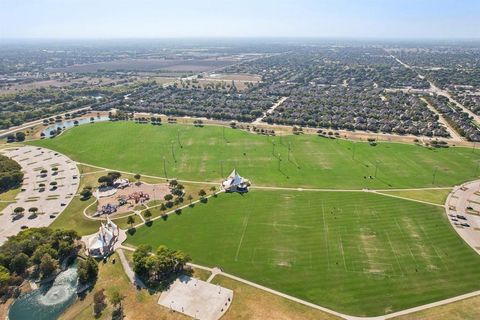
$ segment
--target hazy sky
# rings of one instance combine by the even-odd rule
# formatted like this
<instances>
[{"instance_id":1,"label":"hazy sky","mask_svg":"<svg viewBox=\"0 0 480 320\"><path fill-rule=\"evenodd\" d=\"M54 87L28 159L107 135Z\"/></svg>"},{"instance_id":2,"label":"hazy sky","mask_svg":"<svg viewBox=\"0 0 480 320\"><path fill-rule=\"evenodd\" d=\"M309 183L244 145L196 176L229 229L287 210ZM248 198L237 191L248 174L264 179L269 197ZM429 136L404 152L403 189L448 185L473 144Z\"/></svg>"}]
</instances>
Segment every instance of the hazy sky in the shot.
<instances>
[{"instance_id":1,"label":"hazy sky","mask_svg":"<svg viewBox=\"0 0 480 320\"><path fill-rule=\"evenodd\" d=\"M220 37L357 37L398 38L480 38L480 0L180 0L0 0L0 39L13 38L109 38Z\"/></svg>"}]
</instances>

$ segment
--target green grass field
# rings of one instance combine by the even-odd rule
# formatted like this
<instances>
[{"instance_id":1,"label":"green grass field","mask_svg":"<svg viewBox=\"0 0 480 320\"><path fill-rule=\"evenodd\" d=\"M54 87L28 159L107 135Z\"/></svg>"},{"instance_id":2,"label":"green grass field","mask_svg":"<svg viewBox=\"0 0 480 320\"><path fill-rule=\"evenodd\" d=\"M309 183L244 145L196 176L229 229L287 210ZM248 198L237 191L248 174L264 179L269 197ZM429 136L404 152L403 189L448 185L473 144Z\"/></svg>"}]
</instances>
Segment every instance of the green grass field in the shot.
<instances>
[{"instance_id":1,"label":"green grass field","mask_svg":"<svg viewBox=\"0 0 480 320\"><path fill-rule=\"evenodd\" d=\"M199 264L222 267L225 271L266 286L338 311L359 316L381 315L480 289L480 257L463 242L451 227L441 207L364 192L319 192L252 189L247 195L223 194L193 208L184 209L181 215L172 215L165 221L161 219L154 221L152 226L139 228L127 241L130 245L149 244L155 247L161 244L184 250ZM243 131L213 126L198 128L188 125L142 125L131 122L114 122L80 126L69 130L58 137L29 143L57 150L77 161L118 170L165 177L201 181L219 181L234 168L257 185L299 188L363 189L416 188L438 186L449 187L477 177L479 153L466 148L430 149L414 145L387 143L371 146L367 143L328 139L310 135L271 137L254 135ZM86 220L80 212L84 204L74 200L53 226L75 228L84 234L96 229L97 222ZM448 190L403 190L387 192L398 196L442 204ZM93 173L82 178L82 184L96 180L101 173Z\"/></svg>"},{"instance_id":2,"label":"green grass field","mask_svg":"<svg viewBox=\"0 0 480 320\"><path fill-rule=\"evenodd\" d=\"M208 204L198 204L192 209L186 209L180 216L172 215L167 221L157 220L150 228L142 227L126 241L134 246L146 243L155 247L162 244L188 252L196 263L211 266L219 266L228 272L269 287L348 314L371 316L395 311L480 289L480 257L463 242L451 228L441 208L384 196L360 192L303 192L261 191L255 190L246 195L224 194L209 200Z\"/></svg>"},{"instance_id":3,"label":"green grass field","mask_svg":"<svg viewBox=\"0 0 480 320\"><path fill-rule=\"evenodd\" d=\"M108 122L80 126L67 131L57 138L37 141L30 143L59 151L80 162L132 172L190 180L207 181L218 181L234 168L257 185L267 185L297 187L370 189L439 186L450 186L475 178L479 155L466 148L455 148L431 150L420 146L390 143L381 143L376 146L337 139L333 140L310 135L275 137L260 136L238 130L211 126L201 128L185 125L167 125L157 126L137 124L130 122ZM377 167L377 179L364 179L374 175ZM432 177L437 166L435 181Z\"/></svg>"}]
</instances>

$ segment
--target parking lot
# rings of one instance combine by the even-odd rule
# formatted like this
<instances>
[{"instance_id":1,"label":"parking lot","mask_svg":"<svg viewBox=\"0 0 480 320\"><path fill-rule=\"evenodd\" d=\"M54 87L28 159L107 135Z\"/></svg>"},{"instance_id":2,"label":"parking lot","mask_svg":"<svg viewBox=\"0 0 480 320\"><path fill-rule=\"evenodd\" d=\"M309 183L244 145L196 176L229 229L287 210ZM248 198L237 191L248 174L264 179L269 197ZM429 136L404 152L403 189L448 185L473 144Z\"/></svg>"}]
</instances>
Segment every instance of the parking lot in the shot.
<instances>
[{"instance_id":1,"label":"parking lot","mask_svg":"<svg viewBox=\"0 0 480 320\"><path fill-rule=\"evenodd\" d=\"M80 175L77 167L75 163L67 157L56 152L43 148L27 146L17 148L13 148L2 150L3 154L13 159L21 165L24 176L24 180L22 186L22 191L17 195L15 203L12 203L3 210L0 219L0 244L4 242L8 237L16 234L21 230L27 228L48 226L68 205L77 191L80 179ZM13 215L14 209L20 207L24 209L23 214ZM32 208L37 208L38 212L34 214L28 210Z\"/></svg>"},{"instance_id":2,"label":"parking lot","mask_svg":"<svg viewBox=\"0 0 480 320\"><path fill-rule=\"evenodd\" d=\"M473 248L480 254L480 180L466 183L460 186L456 186L451 194L448 196L446 204L446 209L449 221L462 238Z\"/></svg>"}]
</instances>

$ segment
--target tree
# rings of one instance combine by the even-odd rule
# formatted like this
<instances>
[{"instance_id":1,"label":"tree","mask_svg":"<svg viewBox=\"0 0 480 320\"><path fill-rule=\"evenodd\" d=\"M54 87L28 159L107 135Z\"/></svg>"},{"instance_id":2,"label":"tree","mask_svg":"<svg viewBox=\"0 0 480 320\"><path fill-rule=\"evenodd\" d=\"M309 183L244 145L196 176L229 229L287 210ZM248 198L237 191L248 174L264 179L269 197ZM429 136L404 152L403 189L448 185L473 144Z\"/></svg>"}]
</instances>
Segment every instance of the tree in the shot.
<instances>
[{"instance_id":1,"label":"tree","mask_svg":"<svg viewBox=\"0 0 480 320\"><path fill-rule=\"evenodd\" d=\"M19 275L23 274L29 265L29 258L24 252L17 254L11 261L9 268L11 271L16 273Z\"/></svg>"},{"instance_id":2,"label":"tree","mask_svg":"<svg viewBox=\"0 0 480 320\"><path fill-rule=\"evenodd\" d=\"M97 263L93 257L89 256L86 260L81 260L79 263L77 268L78 280L81 284L85 284L91 281L95 280L98 274L98 267Z\"/></svg>"},{"instance_id":3,"label":"tree","mask_svg":"<svg viewBox=\"0 0 480 320\"><path fill-rule=\"evenodd\" d=\"M36 207L30 207L28 211L34 214L36 214L38 212L38 208Z\"/></svg>"},{"instance_id":4,"label":"tree","mask_svg":"<svg viewBox=\"0 0 480 320\"><path fill-rule=\"evenodd\" d=\"M22 207L17 207L14 209L14 213L17 214L21 214L26 210Z\"/></svg>"},{"instance_id":5,"label":"tree","mask_svg":"<svg viewBox=\"0 0 480 320\"><path fill-rule=\"evenodd\" d=\"M146 274L147 271L146 266L146 258L150 255L151 251L151 247L147 245L139 245L133 254L133 258L134 268L135 273L142 276Z\"/></svg>"},{"instance_id":6,"label":"tree","mask_svg":"<svg viewBox=\"0 0 480 320\"><path fill-rule=\"evenodd\" d=\"M127 223L131 225L131 228L133 228L133 224L135 223L135 219L133 215L129 215L131 216L128 216L127 221Z\"/></svg>"},{"instance_id":7,"label":"tree","mask_svg":"<svg viewBox=\"0 0 480 320\"><path fill-rule=\"evenodd\" d=\"M187 197L188 201L189 199L190 204L192 204L193 197L190 193Z\"/></svg>"},{"instance_id":8,"label":"tree","mask_svg":"<svg viewBox=\"0 0 480 320\"><path fill-rule=\"evenodd\" d=\"M0 265L0 288L3 288L1 289L8 287L9 282L11 278L11 277L10 273L8 269L2 265Z\"/></svg>"},{"instance_id":9,"label":"tree","mask_svg":"<svg viewBox=\"0 0 480 320\"><path fill-rule=\"evenodd\" d=\"M49 277L57 268L57 262L47 253L45 253L41 259L41 262L39 267L40 271L40 272L44 278Z\"/></svg>"},{"instance_id":10,"label":"tree","mask_svg":"<svg viewBox=\"0 0 480 320\"><path fill-rule=\"evenodd\" d=\"M214 195L216 191L216 187L214 186L213 185L210 189L210 190Z\"/></svg>"},{"instance_id":11,"label":"tree","mask_svg":"<svg viewBox=\"0 0 480 320\"><path fill-rule=\"evenodd\" d=\"M109 172L107 175L111 177L112 177L113 180L119 179L121 177L121 173L120 172L112 171L114 172Z\"/></svg>"},{"instance_id":12,"label":"tree","mask_svg":"<svg viewBox=\"0 0 480 320\"><path fill-rule=\"evenodd\" d=\"M147 220L151 220L150 219L152 215L151 211L148 209L144 212L144 216Z\"/></svg>"},{"instance_id":13,"label":"tree","mask_svg":"<svg viewBox=\"0 0 480 320\"><path fill-rule=\"evenodd\" d=\"M165 200L168 201L172 200L173 199L173 195L171 194L166 194L164 197Z\"/></svg>"},{"instance_id":14,"label":"tree","mask_svg":"<svg viewBox=\"0 0 480 320\"><path fill-rule=\"evenodd\" d=\"M125 297L117 290L119 289L114 289L114 290L111 295L109 301L110 299L110 303L116 308L121 308L122 306L122 301L123 301Z\"/></svg>"},{"instance_id":15,"label":"tree","mask_svg":"<svg viewBox=\"0 0 480 320\"><path fill-rule=\"evenodd\" d=\"M100 183L104 186L112 186L114 180L112 176L108 175L106 176L102 176L98 178L98 182Z\"/></svg>"},{"instance_id":16,"label":"tree","mask_svg":"<svg viewBox=\"0 0 480 320\"><path fill-rule=\"evenodd\" d=\"M26 134L23 132L17 132L15 135L15 139L19 142L23 141L25 140Z\"/></svg>"},{"instance_id":17,"label":"tree","mask_svg":"<svg viewBox=\"0 0 480 320\"><path fill-rule=\"evenodd\" d=\"M201 189L198 193L198 195L202 198L206 196L206 193L204 189Z\"/></svg>"},{"instance_id":18,"label":"tree","mask_svg":"<svg viewBox=\"0 0 480 320\"><path fill-rule=\"evenodd\" d=\"M170 179L169 185L171 188L175 188L178 184L177 180L173 179L171 181Z\"/></svg>"},{"instance_id":19,"label":"tree","mask_svg":"<svg viewBox=\"0 0 480 320\"><path fill-rule=\"evenodd\" d=\"M137 174L134 175L134 177L137 181L137 185L138 184L140 183L141 175L137 173Z\"/></svg>"},{"instance_id":20,"label":"tree","mask_svg":"<svg viewBox=\"0 0 480 320\"><path fill-rule=\"evenodd\" d=\"M104 291L106 291L104 289L100 289L94 293L93 300L94 301L93 308L94 314L97 318L99 316L106 306L105 300L106 298Z\"/></svg>"},{"instance_id":21,"label":"tree","mask_svg":"<svg viewBox=\"0 0 480 320\"><path fill-rule=\"evenodd\" d=\"M160 206L160 210L164 212L164 211L168 210L167 209L164 203L163 202Z\"/></svg>"},{"instance_id":22,"label":"tree","mask_svg":"<svg viewBox=\"0 0 480 320\"><path fill-rule=\"evenodd\" d=\"M58 254L54 248L53 248L49 245L41 245L35 250L31 258L31 262L36 265L40 265L42 261L43 256L47 254L51 257L56 259L58 258Z\"/></svg>"},{"instance_id":23,"label":"tree","mask_svg":"<svg viewBox=\"0 0 480 320\"><path fill-rule=\"evenodd\" d=\"M80 193L81 197L81 200L88 200L92 195L92 193L90 189L86 188L84 188Z\"/></svg>"}]
</instances>

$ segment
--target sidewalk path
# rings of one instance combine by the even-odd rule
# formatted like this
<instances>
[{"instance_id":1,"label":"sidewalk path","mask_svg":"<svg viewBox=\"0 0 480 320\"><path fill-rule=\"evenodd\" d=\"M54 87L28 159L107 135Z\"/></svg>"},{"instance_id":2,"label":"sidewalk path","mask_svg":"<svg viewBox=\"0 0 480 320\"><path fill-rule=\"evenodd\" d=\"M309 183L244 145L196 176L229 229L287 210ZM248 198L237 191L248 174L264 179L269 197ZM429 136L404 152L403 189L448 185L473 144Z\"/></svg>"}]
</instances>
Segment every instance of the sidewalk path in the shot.
<instances>
[{"instance_id":1,"label":"sidewalk path","mask_svg":"<svg viewBox=\"0 0 480 320\"><path fill-rule=\"evenodd\" d=\"M126 274L130 280L130 282L136 286L137 287L142 289L146 289L146 287L143 282L135 273L131 268L121 247L116 250L120 258L121 263Z\"/></svg>"}]
</instances>

